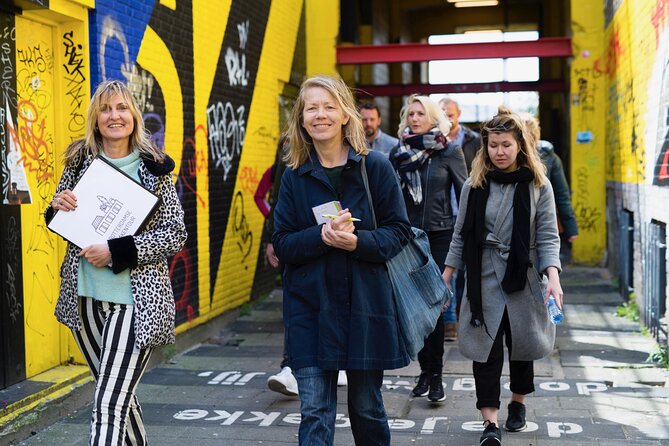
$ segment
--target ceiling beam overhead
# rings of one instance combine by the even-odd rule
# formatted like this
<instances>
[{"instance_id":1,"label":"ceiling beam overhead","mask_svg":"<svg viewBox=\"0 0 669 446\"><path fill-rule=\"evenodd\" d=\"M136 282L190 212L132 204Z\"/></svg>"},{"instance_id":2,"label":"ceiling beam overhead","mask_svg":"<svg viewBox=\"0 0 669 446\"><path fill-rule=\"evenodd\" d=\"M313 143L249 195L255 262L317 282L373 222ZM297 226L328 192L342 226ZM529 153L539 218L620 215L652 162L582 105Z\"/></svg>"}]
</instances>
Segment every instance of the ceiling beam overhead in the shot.
<instances>
[{"instance_id":1,"label":"ceiling beam overhead","mask_svg":"<svg viewBox=\"0 0 669 446\"><path fill-rule=\"evenodd\" d=\"M533 41L476 43L464 44L448 44L432 45L424 43L373 45L337 46L337 64L351 64L395 63L445 60L526 57L568 57L572 56L571 38L567 37L557 37L555 38L544 38Z\"/></svg>"},{"instance_id":2,"label":"ceiling beam overhead","mask_svg":"<svg viewBox=\"0 0 669 446\"><path fill-rule=\"evenodd\" d=\"M420 94L424 95L435 94L474 93L490 93L524 91L533 91L545 93L559 93L567 91L566 81L559 79L552 79L533 82L508 82L504 81L500 82L455 84L412 84L402 85L398 84L380 85L360 85L355 88L357 95L363 97L387 97L407 96L414 94Z\"/></svg>"}]
</instances>

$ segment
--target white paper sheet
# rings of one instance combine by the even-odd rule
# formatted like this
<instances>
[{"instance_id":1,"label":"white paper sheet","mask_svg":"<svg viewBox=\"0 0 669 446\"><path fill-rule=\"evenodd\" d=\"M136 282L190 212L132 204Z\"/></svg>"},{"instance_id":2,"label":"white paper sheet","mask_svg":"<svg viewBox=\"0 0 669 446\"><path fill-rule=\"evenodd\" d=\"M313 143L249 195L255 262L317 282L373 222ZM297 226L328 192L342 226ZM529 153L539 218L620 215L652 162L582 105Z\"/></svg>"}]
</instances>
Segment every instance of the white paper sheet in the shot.
<instances>
[{"instance_id":1,"label":"white paper sheet","mask_svg":"<svg viewBox=\"0 0 669 446\"><path fill-rule=\"evenodd\" d=\"M146 220L151 216L159 201L158 197L118 169L98 156L89 166L73 189L78 205L76 210L67 212L57 211L47 227L81 248L115 238L136 234Z\"/></svg>"}]
</instances>

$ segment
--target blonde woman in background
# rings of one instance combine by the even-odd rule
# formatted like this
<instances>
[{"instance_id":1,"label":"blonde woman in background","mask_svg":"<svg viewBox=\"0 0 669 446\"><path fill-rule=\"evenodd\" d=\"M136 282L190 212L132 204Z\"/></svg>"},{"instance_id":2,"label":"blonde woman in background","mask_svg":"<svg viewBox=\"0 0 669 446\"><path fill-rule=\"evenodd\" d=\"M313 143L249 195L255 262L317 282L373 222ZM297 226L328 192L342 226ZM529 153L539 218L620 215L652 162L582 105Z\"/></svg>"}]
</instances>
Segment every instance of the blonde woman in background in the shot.
<instances>
[{"instance_id":1,"label":"blonde woman in background","mask_svg":"<svg viewBox=\"0 0 669 446\"><path fill-rule=\"evenodd\" d=\"M457 199L468 175L463 152L459 146L448 142L447 138L450 128L450 124L445 115L436 103L427 96L411 95L406 101L401 113L399 131L400 145L390 153L390 159L398 174L402 184L404 200L411 225L426 231L429 240L431 252L437 264L442 268L451 242L455 222L451 201L451 190L453 186ZM442 378L444 347L444 319L440 316L435 322L435 328L425 341L425 345L418 354L421 371L412 393L414 397L426 396L431 402L440 402L445 400ZM455 298L446 305L456 305Z\"/></svg>"}]
</instances>

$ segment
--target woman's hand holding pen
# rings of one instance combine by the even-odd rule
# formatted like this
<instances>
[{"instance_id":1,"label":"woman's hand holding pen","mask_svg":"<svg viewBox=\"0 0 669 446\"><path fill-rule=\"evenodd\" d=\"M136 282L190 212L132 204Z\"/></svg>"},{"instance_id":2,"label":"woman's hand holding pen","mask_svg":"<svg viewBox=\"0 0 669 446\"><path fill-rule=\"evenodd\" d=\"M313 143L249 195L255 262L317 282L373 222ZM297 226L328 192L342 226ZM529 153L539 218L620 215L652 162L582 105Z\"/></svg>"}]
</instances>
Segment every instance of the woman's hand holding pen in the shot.
<instances>
[{"instance_id":1,"label":"woman's hand holding pen","mask_svg":"<svg viewBox=\"0 0 669 446\"><path fill-rule=\"evenodd\" d=\"M343 209L337 213L336 217L329 220L329 224L330 223L333 230L346 232L353 233L355 229L355 227L352 220L351 221L352 216L348 209Z\"/></svg>"},{"instance_id":2,"label":"woman's hand holding pen","mask_svg":"<svg viewBox=\"0 0 669 446\"><path fill-rule=\"evenodd\" d=\"M355 229L354 222L350 220L352 216L348 209L340 210L336 217L328 220L326 224L322 226L321 236L324 243L330 246L350 251L356 250L357 244L357 236L353 233Z\"/></svg>"},{"instance_id":3,"label":"woman's hand holding pen","mask_svg":"<svg viewBox=\"0 0 669 446\"><path fill-rule=\"evenodd\" d=\"M66 189L61 192L56 194L53 199L51 205L54 210L64 211L67 212L76 209L77 205L77 201L76 197L73 192L68 189Z\"/></svg>"}]
</instances>

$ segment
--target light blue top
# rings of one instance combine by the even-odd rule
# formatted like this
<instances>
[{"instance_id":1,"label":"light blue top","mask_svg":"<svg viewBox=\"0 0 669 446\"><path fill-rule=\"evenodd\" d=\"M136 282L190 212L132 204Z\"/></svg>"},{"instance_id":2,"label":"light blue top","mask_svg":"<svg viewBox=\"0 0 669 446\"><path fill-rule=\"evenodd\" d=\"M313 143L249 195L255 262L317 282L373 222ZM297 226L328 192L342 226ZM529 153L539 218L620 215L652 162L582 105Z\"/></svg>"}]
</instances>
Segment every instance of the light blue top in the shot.
<instances>
[{"instance_id":1,"label":"light blue top","mask_svg":"<svg viewBox=\"0 0 669 446\"><path fill-rule=\"evenodd\" d=\"M459 126L459 128L458 132L456 136L453 140L452 142L457 145L459 145L462 149L462 145L464 141L465 133L463 126Z\"/></svg>"},{"instance_id":2,"label":"light blue top","mask_svg":"<svg viewBox=\"0 0 669 446\"><path fill-rule=\"evenodd\" d=\"M386 134L379 129L376 136L373 141L369 145L369 149L376 151L383 154L387 158L388 158L390 151L398 145L399 141L398 139Z\"/></svg>"},{"instance_id":3,"label":"light blue top","mask_svg":"<svg viewBox=\"0 0 669 446\"><path fill-rule=\"evenodd\" d=\"M129 270L127 269L118 274L114 274L109 267L98 268L94 266L83 257L80 256L78 272L78 294L81 296L86 296L94 298L97 300L131 305L134 304L132 293ZM113 159L101 154L101 156L127 174L132 178L139 183L140 180L138 171L140 162L140 157L139 152L135 150L129 155L123 158Z\"/></svg>"}]
</instances>

